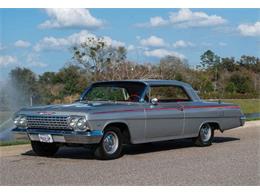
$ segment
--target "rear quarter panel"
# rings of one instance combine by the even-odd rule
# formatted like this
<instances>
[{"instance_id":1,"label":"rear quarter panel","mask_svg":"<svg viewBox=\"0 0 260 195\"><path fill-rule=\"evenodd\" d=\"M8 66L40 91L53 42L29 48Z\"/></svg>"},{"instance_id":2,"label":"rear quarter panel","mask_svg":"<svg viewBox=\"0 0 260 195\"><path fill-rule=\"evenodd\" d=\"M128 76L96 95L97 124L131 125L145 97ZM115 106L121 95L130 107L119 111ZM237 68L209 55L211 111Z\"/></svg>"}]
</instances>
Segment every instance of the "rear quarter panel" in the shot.
<instances>
[{"instance_id":1,"label":"rear quarter panel","mask_svg":"<svg viewBox=\"0 0 260 195\"><path fill-rule=\"evenodd\" d=\"M185 118L184 133L184 137L194 137L198 135L201 125L205 123L215 123L219 124L220 130L222 131L240 126L240 117L242 114L240 108L237 106L232 104L228 104L220 103L222 104L211 102L192 102L185 105L184 106Z\"/></svg>"}]
</instances>

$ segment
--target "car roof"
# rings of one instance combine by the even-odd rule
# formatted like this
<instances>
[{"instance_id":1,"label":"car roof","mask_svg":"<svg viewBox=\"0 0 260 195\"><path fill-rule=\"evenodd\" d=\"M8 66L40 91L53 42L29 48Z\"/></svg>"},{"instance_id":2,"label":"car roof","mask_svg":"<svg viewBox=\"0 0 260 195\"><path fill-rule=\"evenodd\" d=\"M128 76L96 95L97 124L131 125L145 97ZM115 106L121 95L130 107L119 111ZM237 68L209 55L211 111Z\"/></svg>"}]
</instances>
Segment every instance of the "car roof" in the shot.
<instances>
[{"instance_id":1,"label":"car roof","mask_svg":"<svg viewBox=\"0 0 260 195\"><path fill-rule=\"evenodd\" d=\"M188 84L180 81L174 80L166 80L150 79L142 79L138 80L138 79L136 80L122 80L108 81L104 81L93 83L95 84L108 83L125 82L139 82L143 83L147 85L176 85L181 86L192 87Z\"/></svg>"}]
</instances>

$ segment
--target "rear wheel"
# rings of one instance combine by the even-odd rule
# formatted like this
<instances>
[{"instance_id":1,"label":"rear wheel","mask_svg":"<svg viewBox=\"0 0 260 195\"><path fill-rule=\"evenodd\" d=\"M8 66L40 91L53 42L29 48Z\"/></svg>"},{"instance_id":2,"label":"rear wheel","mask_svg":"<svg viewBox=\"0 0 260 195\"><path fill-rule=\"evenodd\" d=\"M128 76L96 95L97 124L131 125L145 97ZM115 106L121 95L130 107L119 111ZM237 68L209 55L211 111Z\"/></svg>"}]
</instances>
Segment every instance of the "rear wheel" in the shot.
<instances>
[{"instance_id":1,"label":"rear wheel","mask_svg":"<svg viewBox=\"0 0 260 195\"><path fill-rule=\"evenodd\" d=\"M212 144L212 141L214 137L214 131L211 126L207 123L206 123L202 125L200 129L198 137L194 138L194 141L195 145L200 146L208 146Z\"/></svg>"},{"instance_id":2,"label":"rear wheel","mask_svg":"<svg viewBox=\"0 0 260 195\"><path fill-rule=\"evenodd\" d=\"M120 157L122 152L123 138L122 134L119 128L117 127L110 127L106 129L103 137L101 141L95 151L95 156L99 159L106 160L115 159Z\"/></svg>"},{"instance_id":3,"label":"rear wheel","mask_svg":"<svg viewBox=\"0 0 260 195\"><path fill-rule=\"evenodd\" d=\"M31 141L31 145L33 150L37 155L42 156L52 156L58 151L59 147L57 144L53 143L44 143L36 141Z\"/></svg>"}]
</instances>

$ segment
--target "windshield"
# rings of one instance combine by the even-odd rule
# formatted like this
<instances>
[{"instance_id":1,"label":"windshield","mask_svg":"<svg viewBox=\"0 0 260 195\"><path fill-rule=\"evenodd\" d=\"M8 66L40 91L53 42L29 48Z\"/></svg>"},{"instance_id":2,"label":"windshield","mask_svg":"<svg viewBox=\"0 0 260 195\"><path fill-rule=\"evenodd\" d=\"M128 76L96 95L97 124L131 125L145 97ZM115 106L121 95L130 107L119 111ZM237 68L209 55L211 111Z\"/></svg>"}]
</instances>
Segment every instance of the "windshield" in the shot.
<instances>
[{"instance_id":1,"label":"windshield","mask_svg":"<svg viewBox=\"0 0 260 195\"><path fill-rule=\"evenodd\" d=\"M137 82L105 82L103 83L99 83L93 84L83 98L83 101L115 101L134 102L139 102L145 89L145 84Z\"/></svg>"}]
</instances>

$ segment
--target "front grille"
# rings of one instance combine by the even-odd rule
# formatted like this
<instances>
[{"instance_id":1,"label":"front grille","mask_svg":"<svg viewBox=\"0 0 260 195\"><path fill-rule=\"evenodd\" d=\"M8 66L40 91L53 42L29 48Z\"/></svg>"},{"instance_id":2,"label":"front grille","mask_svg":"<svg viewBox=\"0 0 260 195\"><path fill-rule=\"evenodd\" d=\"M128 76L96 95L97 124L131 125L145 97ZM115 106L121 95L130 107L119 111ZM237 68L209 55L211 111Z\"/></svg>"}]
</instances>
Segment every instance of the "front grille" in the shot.
<instances>
[{"instance_id":1,"label":"front grille","mask_svg":"<svg viewBox=\"0 0 260 195\"><path fill-rule=\"evenodd\" d=\"M27 120L28 128L31 129L45 129L62 130L70 130L70 129L67 122L68 117L66 116L27 116Z\"/></svg>"}]
</instances>

